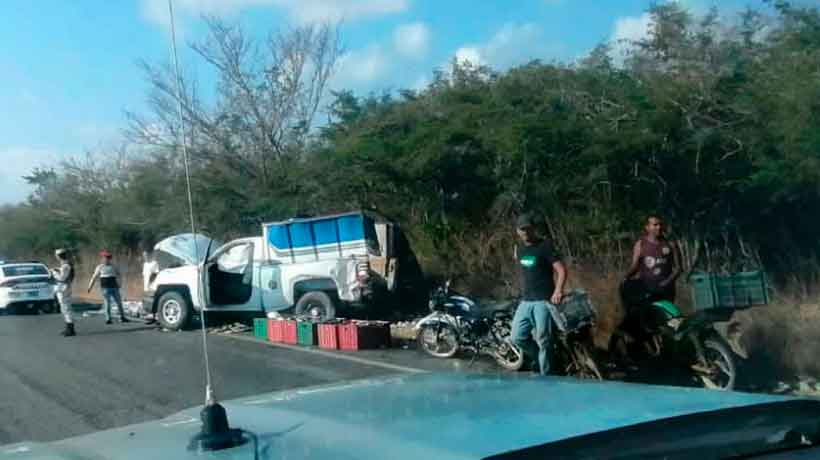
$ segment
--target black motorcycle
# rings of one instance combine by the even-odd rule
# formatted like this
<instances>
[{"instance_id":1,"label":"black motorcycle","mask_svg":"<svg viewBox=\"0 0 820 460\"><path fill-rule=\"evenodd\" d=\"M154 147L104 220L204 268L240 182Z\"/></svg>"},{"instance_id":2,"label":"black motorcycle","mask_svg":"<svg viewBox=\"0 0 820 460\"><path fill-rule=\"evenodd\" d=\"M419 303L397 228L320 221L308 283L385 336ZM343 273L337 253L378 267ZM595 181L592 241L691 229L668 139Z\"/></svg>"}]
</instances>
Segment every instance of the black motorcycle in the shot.
<instances>
[{"instance_id":1,"label":"black motorcycle","mask_svg":"<svg viewBox=\"0 0 820 460\"><path fill-rule=\"evenodd\" d=\"M505 369L517 371L524 365L523 352L511 342L510 337L514 303L493 309L482 309L471 299L450 291L448 283L432 292L429 303L431 314L417 322L419 348L432 356L442 358L451 358L460 350L471 350L475 355L484 354L491 356ZM592 329L596 315L587 295L581 291L571 291L562 304L550 309L554 324L551 358L555 372L559 374L601 380L601 374L590 349Z\"/></svg>"},{"instance_id":2,"label":"black motorcycle","mask_svg":"<svg viewBox=\"0 0 820 460\"><path fill-rule=\"evenodd\" d=\"M508 370L516 371L521 368L524 360L522 352L510 342L511 323L513 312L509 307L496 308L489 311L480 311L476 302L464 296L451 292L448 281L445 285L434 290L429 299L430 314L418 321L416 325L419 348L431 356L442 358L451 358L461 350L471 351L476 356L483 354L493 357L499 365Z\"/></svg>"}]
</instances>

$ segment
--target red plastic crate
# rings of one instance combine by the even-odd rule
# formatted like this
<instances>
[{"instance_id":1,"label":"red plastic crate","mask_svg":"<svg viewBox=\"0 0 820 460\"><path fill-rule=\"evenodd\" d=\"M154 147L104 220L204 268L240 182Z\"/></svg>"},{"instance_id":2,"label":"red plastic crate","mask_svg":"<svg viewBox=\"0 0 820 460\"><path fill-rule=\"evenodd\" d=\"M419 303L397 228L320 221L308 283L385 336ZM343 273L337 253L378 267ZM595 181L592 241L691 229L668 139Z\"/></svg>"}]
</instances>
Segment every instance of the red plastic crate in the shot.
<instances>
[{"instance_id":1,"label":"red plastic crate","mask_svg":"<svg viewBox=\"0 0 820 460\"><path fill-rule=\"evenodd\" d=\"M269 342L279 343L283 342L284 338L284 320L278 319L268 319L268 330L267 332Z\"/></svg>"},{"instance_id":2,"label":"red plastic crate","mask_svg":"<svg viewBox=\"0 0 820 460\"><path fill-rule=\"evenodd\" d=\"M297 322L293 320L284 320L283 323L283 343L295 345L298 343L298 339Z\"/></svg>"},{"instance_id":3,"label":"red plastic crate","mask_svg":"<svg viewBox=\"0 0 820 460\"><path fill-rule=\"evenodd\" d=\"M325 349L332 349L334 350L339 348L338 328L338 324L318 324L318 339L319 347Z\"/></svg>"},{"instance_id":4,"label":"red plastic crate","mask_svg":"<svg viewBox=\"0 0 820 460\"><path fill-rule=\"evenodd\" d=\"M339 332L339 348L342 350L352 350L373 349L377 348L388 347L390 343L390 330L388 324L384 323L357 323L353 322L344 324L338 326Z\"/></svg>"}]
</instances>

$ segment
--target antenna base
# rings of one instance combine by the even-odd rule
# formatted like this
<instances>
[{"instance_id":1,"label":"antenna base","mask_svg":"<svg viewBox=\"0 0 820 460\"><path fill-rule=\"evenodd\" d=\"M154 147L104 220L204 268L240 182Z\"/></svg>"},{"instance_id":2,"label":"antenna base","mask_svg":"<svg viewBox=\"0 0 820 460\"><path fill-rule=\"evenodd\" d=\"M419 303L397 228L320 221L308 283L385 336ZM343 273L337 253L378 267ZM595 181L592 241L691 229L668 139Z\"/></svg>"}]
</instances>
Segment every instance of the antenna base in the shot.
<instances>
[{"instance_id":1,"label":"antenna base","mask_svg":"<svg viewBox=\"0 0 820 460\"><path fill-rule=\"evenodd\" d=\"M191 438L188 448L189 450L208 451L214 451L232 448L245 444L247 440L241 429L230 429L226 412L223 406L217 403L205 405L200 414L202 422L202 427L200 433Z\"/></svg>"}]
</instances>

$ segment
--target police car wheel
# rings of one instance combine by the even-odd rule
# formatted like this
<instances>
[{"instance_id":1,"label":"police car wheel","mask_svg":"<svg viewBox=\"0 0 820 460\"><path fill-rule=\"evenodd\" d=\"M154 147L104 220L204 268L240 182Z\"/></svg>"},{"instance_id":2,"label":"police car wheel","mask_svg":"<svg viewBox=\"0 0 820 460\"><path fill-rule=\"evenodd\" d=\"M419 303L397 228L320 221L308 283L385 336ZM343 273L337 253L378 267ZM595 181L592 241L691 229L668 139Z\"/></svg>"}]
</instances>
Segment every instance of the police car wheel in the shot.
<instances>
[{"instance_id":1,"label":"police car wheel","mask_svg":"<svg viewBox=\"0 0 820 460\"><path fill-rule=\"evenodd\" d=\"M51 314L55 313L59 310L57 300L52 300L54 301L47 302L42 304L40 308L40 312L44 314Z\"/></svg>"}]
</instances>

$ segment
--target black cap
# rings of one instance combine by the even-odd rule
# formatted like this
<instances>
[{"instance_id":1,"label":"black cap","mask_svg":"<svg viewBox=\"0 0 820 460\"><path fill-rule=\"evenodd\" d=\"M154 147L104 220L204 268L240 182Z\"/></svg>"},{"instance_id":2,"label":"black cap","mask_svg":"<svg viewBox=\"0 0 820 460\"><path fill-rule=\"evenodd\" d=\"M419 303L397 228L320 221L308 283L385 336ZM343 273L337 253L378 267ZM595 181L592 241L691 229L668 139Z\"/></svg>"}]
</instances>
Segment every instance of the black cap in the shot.
<instances>
[{"instance_id":1,"label":"black cap","mask_svg":"<svg viewBox=\"0 0 820 460\"><path fill-rule=\"evenodd\" d=\"M517 218L516 223L516 228L535 227L535 220L531 214L522 214Z\"/></svg>"}]
</instances>

